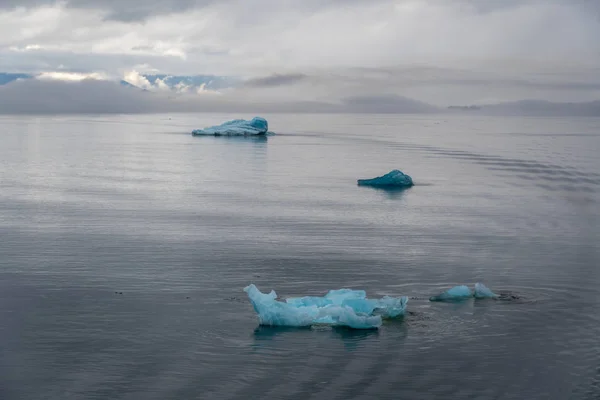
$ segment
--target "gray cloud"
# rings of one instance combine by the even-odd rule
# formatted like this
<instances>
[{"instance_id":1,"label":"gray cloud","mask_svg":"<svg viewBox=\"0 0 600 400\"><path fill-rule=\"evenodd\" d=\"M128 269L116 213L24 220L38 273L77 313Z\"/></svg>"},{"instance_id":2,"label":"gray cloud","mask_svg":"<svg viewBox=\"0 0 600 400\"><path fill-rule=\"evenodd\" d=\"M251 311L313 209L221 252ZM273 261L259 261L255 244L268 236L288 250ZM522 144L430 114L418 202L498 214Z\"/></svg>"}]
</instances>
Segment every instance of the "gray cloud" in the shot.
<instances>
[{"instance_id":1,"label":"gray cloud","mask_svg":"<svg viewBox=\"0 0 600 400\"><path fill-rule=\"evenodd\" d=\"M431 105L401 96L395 95L374 95L370 96L354 96L343 99L344 110L348 112L379 113L422 113L439 111L440 110Z\"/></svg>"},{"instance_id":2,"label":"gray cloud","mask_svg":"<svg viewBox=\"0 0 600 400\"><path fill-rule=\"evenodd\" d=\"M274 74L269 76L263 77L259 77L250 79L245 82L246 85L252 87L271 87L291 85L292 84L297 83L307 78L307 75L300 73L293 73L289 74Z\"/></svg>"},{"instance_id":3,"label":"gray cloud","mask_svg":"<svg viewBox=\"0 0 600 400\"><path fill-rule=\"evenodd\" d=\"M282 101L305 108L307 103L340 104L347 108L392 107L404 96L440 106L458 104L538 98L560 101L600 99L600 46L599 1L573 0L365 0L257 0L251 3L240 0L70 0L58 3L52 0L0 0L0 71L21 72L66 71L99 72L116 80L133 71L181 75L201 74L234 76L246 83L236 89L236 95L256 104L259 95L261 104ZM38 8L44 4L60 8Z\"/></svg>"},{"instance_id":4,"label":"gray cloud","mask_svg":"<svg viewBox=\"0 0 600 400\"><path fill-rule=\"evenodd\" d=\"M57 0L0 0L0 9L14 9L18 7L34 7L46 5L51 5L57 3Z\"/></svg>"},{"instance_id":5,"label":"gray cloud","mask_svg":"<svg viewBox=\"0 0 600 400\"><path fill-rule=\"evenodd\" d=\"M170 1L154 0L105 0L101 1L95 0L67 0L66 4L68 8L85 9L95 9L104 11L106 14L106 19L128 22L145 20L149 16L181 12L196 8L204 7L208 5L217 3L217 0L174 0ZM0 0L0 8L9 9L14 9L20 7L30 8L44 6L51 6L59 3L59 0Z\"/></svg>"},{"instance_id":6,"label":"gray cloud","mask_svg":"<svg viewBox=\"0 0 600 400\"><path fill-rule=\"evenodd\" d=\"M151 16L182 12L197 8L202 8L217 3L217 0L178 0L174 1L148 0L105 0L101 3L96 0L69 0L68 6L73 8L96 9L100 9L106 12L106 19L127 22L141 21Z\"/></svg>"},{"instance_id":7,"label":"gray cloud","mask_svg":"<svg viewBox=\"0 0 600 400\"><path fill-rule=\"evenodd\" d=\"M105 14L105 19L124 22L139 22L153 16L185 12L190 10L201 9L213 5L236 4L241 8L241 2L237 0L172 0L168 1L158 0L65 0L66 7L74 9L102 10ZM321 9L341 6L346 7L352 7L361 4L361 0L308 0L296 3L271 0L262 0L251 8L271 10L283 7L291 8L291 7L309 10ZM59 4L61 0L0 0L0 9L15 9L19 7L31 8L43 6L50 6ZM387 0L374 0L380 2L384 2Z\"/></svg>"},{"instance_id":8,"label":"gray cloud","mask_svg":"<svg viewBox=\"0 0 600 400\"><path fill-rule=\"evenodd\" d=\"M138 22L154 16L183 12L214 5L234 4L242 9L240 0L174 0L168 1L154 0L64 0L68 8L79 9L94 9L104 11L106 19L125 22ZM450 6L461 9L467 9L484 14L527 6L536 6L559 5L582 8L590 12L600 13L600 3L593 0L455 0L451 2L444 0L418 0L422 4L442 6ZM302 2L298 2L267 0L260 0L255 3L251 9L260 10L269 10L285 8L291 9L318 10L334 8L343 9L365 5L362 0L306 0ZM49 6L58 4L60 0L0 0L0 9L14 9L20 7L30 8L42 6ZM395 0L399 4L407 4L414 3L414 0ZM394 3L390 0L375 0L368 3Z\"/></svg>"},{"instance_id":9,"label":"gray cloud","mask_svg":"<svg viewBox=\"0 0 600 400\"><path fill-rule=\"evenodd\" d=\"M0 86L0 113L9 114L49 114L72 113L141 113L164 112L196 112L200 111L225 112L388 112L407 113L436 111L433 107L419 102L397 96L361 96L339 99L329 102L314 100L295 94L277 98L265 97L261 92L243 90L221 95L207 95L199 96L181 95L177 96L161 93L153 93L117 84L113 82L88 80L77 82L49 81L32 79Z\"/></svg>"},{"instance_id":10,"label":"gray cloud","mask_svg":"<svg viewBox=\"0 0 600 400\"><path fill-rule=\"evenodd\" d=\"M195 95L175 95L167 93L153 93L107 81L86 80L78 82L51 81L31 79L0 86L0 114L46 114L103 113L212 112L245 113L289 112L336 113L438 113L444 110L426 103L403 96L392 94L379 94L375 93L348 95L339 90L329 96L327 101L315 97L309 89L300 87L292 93L284 88L277 94L270 93L266 95L262 89L241 88L219 95L215 94ZM482 107L481 114L514 115L559 115L600 116L600 101L558 104L546 101L522 101Z\"/></svg>"}]
</instances>

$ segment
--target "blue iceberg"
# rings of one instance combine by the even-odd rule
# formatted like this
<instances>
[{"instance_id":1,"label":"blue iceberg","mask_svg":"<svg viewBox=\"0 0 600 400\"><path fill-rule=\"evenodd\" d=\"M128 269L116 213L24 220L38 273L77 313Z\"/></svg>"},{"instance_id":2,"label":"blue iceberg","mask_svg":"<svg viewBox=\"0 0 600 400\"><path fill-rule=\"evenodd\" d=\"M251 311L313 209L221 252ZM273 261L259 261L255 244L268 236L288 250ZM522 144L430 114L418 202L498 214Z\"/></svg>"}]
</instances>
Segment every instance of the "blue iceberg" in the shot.
<instances>
[{"instance_id":1,"label":"blue iceberg","mask_svg":"<svg viewBox=\"0 0 600 400\"><path fill-rule=\"evenodd\" d=\"M286 303L299 307L311 306L324 307L331 305L336 306L349 307L359 314L375 315L379 315L385 318L395 318L404 315L408 300L405 296L398 298L386 296L380 299L367 299L365 290L340 289L338 290L331 290L323 297L316 297L310 296L298 298L286 298Z\"/></svg>"},{"instance_id":2,"label":"blue iceberg","mask_svg":"<svg viewBox=\"0 0 600 400\"><path fill-rule=\"evenodd\" d=\"M341 289L336 290L330 290L325 296L325 298L331 300L333 304L340 305L345 301L355 299L366 299L366 292L363 290Z\"/></svg>"},{"instance_id":3,"label":"blue iceberg","mask_svg":"<svg viewBox=\"0 0 600 400\"><path fill-rule=\"evenodd\" d=\"M480 283L475 283L474 297L477 299L496 298L500 297L498 295L493 292L487 287L484 284Z\"/></svg>"},{"instance_id":4,"label":"blue iceberg","mask_svg":"<svg viewBox=\"0 0 600 400\"><path fill-rule=\"evenodd\" d=\"M439 295L431 297L429 301L458 301L466 299L472 297L473 295L469 288L464 285L456 286Z\"/></svg>"},{"instance_id":5,"label":"blue iceberg","mask_svg":"<svg viewBox=\"0 0 600 400\"><path fill-rule=\"evenodd\" d=\"M287 298L286 303L291 305L294 307L311 307L309 306L323 307L334 304L331 300L323 297L319 297L305 296L307 297L295 298Z\"/></svg>"},{"instance_id":6,"label":"blue iceberg","mask_svg":"<svg viewBox=\"0 0 600 400\"><path fill-rule=\"evenodd\" d=\"M358 186L367 186L389 188L406 188L411 187L414 185L411 177L396 169L382 176L370 179L358 179Z\"/></svg>"},{"instance_id":7,"label":"blue iceberg","mask_svg":"<svg viewBox=\"0 0 600 400\"><path fill-rule=\"evenodd\" d=\"M366 292L362 290L342 289L337 290L331 290L323 297L308 296L297 298L293 297L285 299L286 303L299 307L315 305L319 307L324 307L328 305L334 305L341 306L346 300L359 299L366 299Z\"/></svg>"},{"instance_id":8,"label":"blue iceberg","mask_svg":"<svg viewBox=\"0 0 600 400\"><path fill-rule=\"evenodd\" d=\"M249 121L248 120L238 119L226 122L220 125L209 127L202 129L197 129L192 131L192 135L197 136L240 136L261 135L265 135L269 134L268 129L268 124L267 120L261 117L255 117Z\"/></svg>"},{"instance_id":9,"label":"blue iceberg","mask_svg":"<svg viewBox=\"0 0 600 400\"><path fill-rule=\"evenodd\" d=\"M319 310L317 306L296 307L276 300L277 296L274 290L267 294L260 292L256 286L252 284L244 289L248 296L259 318L260 325L302 327L312 325L319 316Z\"/></svg>"},{"instance_id":10,"label":"blue iceberg","mask_svg":"<svg viewBox=\"0 0 600 400\"><path fill-rule=\"evenodd\" d=\"M476 282L473 293L467 286L463 285L454 287L443 293L436 296L430 297L430 301L459 301L474 297L476 299L498 298L499 296L494 293L482 283L477 283Z\"/></svg>"},{"instance_id":11,"label":"blue iceberg","mask_svg":"<svg viewBox=\"0 0 600 400\"><path fill-rule=\"evenodd\" d=\"M342 326L354 329L378 329L382 324L382 317L356 313L352 308L341 306L326 306L328 307L319 308L319 316L314 321L314 325L319 325Z\"/></svg>"},{"instance_id":12,"label":"blue iceberg","mask_svg":"<svg viewBox=\"0 0 600 400\"><path fill-rule=\"evenodd\" d=\"M407 297L394 298L387 296L381 299L366 299L366 291L346 289L331 290L323 297L312 296L287 298L285 302L277 300L277 294L273 291L267 294L261 292L255 285L252 284L243 289L247 294L257 314L261 325L276 326L289 326L298 327L318 325L344 326L355 329L374 329L381 326L383 318L396 318L404 315L408 301Z\"/></svg>"},{"instance_id":13,"label":"blue iceberg","mask_svg":"<svg viewBox=\"0 0 600 400\"><path fill-rule=\"evenodd\" d=\"M376 314L380 314L383 318L396 318L404 315L408 301L408 297L404 296L397 298L392 297L388 296L384 296L383 298L378 300L374 311Z\"/></svg>"}]
</instances>

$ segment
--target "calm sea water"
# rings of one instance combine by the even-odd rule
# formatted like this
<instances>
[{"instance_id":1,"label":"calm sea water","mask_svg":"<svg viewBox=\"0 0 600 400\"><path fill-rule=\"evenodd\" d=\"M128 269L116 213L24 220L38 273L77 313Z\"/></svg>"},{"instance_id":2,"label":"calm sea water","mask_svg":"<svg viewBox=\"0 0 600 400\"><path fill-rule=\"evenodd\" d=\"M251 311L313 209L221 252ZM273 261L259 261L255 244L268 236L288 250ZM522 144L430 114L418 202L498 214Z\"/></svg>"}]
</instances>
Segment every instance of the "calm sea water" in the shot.
<instances>
[{"instance_id":1,"label":"calm sea water","mask_svg":"<svg viewBox=\"0 0 600 400\"><path fill-rule=\"evenodd\" d=\"M18 117L0 117L0 399L424 399L599 399L600 390L600 119L487 118L462 116L318 115L266 115L277 135L268 139L191 137L189 131L240 115ZM402 321L388 322L379 331L354 331L342 329L279 329L258 327L256 316L242 290L249 282L283 296L320 295L333 288L363 288L372 296L410 296L409 315ZM428 303L427 298L454 285L479 282L514 299L503 301L469 301L459 304ZM401 193L356 187L356 179L374 177L396 167L413 176L416 186Z\"/></svg>"}]
</instances>

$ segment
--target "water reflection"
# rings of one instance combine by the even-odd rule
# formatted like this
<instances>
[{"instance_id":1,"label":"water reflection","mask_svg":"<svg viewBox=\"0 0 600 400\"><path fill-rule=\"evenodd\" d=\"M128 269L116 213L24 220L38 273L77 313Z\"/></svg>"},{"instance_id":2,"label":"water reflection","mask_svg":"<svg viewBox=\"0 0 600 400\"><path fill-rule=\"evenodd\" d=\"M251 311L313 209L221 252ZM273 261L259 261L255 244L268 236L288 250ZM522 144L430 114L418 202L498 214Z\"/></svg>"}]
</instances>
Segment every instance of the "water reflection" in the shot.
<instances>
[{"instance_id":1,"label":"water reflection","mask_svg":"<svg viewBox=\"0 0 600 400\"><path fill-rule=\"evenodd\" d=\"M296 327L274 326L265 326L259 325L254 331L254 336L257 341L271 340L276 337L285 334L291 334L306 333L312 331L312 327Z\"/></svg>"},{"instance_id":2,"label":"water reflection","mask_svg":"<svg viewBox=\"0 0 600 400\"><path fill-rule=\"evenodd\" d=\"M360 187L375 191L390 199L399 199L403 197L411 188L401 187L395 187L391 186L387 187L376 187L362 186Z\"/></svg>"},{"instance_id":3,"label":"water reflection","mask_svg":"<svg viewBox=\"0 0 600 400\"><path fill-rule=\"evenodd\" d=\"M337 340L341 340L345 348L349 350L354 350L362 346L369 341L375 340L379 337L380 333L378 329L359 330L346 327L328 327L324 326L312 327L297 327L259 326L254 330L253 335L255 340L254 347L259 348L264 345L271 344L275 338L282 338L298 340L299 336L309 340L317 340L320 338L332 337ZM314 338L307 339L307 335L314 336Z\"/></svg>"},{"instance_id":4,"label":"water reflection","mask_svg":"<svg viewBox=\"0 0 600 400\"><path fill-rule=\"evenodd\" d=\"M205 140L209 140L231 142L238 142L259 143L268 143L268 136L262 135L235 136L224 136L202 135L194 136L192 137L196 138L201 138Z\"/></svg>"},{"instance_id":5,"label":"water reflection","mask_svg":"<svg viewBox=\"0 0 600 400\"><path fill-rule=\"evenodd\" d=\"M342 340L345 350L356 350L366 345L366 343L371 342L374 340L378 340L380 334L379 329L358 330L345 327L331 327L331 337L337 340Z\"/></svg>"}]
</instances>

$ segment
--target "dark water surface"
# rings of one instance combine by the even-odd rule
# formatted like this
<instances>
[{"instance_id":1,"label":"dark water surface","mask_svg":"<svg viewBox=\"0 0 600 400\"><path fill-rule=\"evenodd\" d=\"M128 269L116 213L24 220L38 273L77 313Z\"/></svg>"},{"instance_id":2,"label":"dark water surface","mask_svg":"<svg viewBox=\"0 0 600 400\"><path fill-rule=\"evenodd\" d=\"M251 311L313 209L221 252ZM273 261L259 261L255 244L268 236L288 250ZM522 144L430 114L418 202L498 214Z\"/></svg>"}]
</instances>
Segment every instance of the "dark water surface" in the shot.
<instances>
[{"instance_id":1,"label":"dark water surface","mask_svg":"<svg viewBox=\"0 0 600 400\"><path fill-rule=\"evenodd\" d=\"M192 138L189 131L237 116L201 115L26 117L0 117L0 399L405 399L600 399L600 119L565 119L387 116L267 115L272 129L281 134L267 139ZM242 288L252 282L264 291L274 289L282 296L320 295L332 288L364 288L370 296L410 296L409 315L402 321L387 322L379 331L261 328ZM472 284L480 280L494 290L518 297L508 301L470 301L460 304L429 303L426 298L456 284ZM413 176L417 186L402 193L356 187L356 179L375 177L396 167Z\"/></svg>"}]
</instances>

